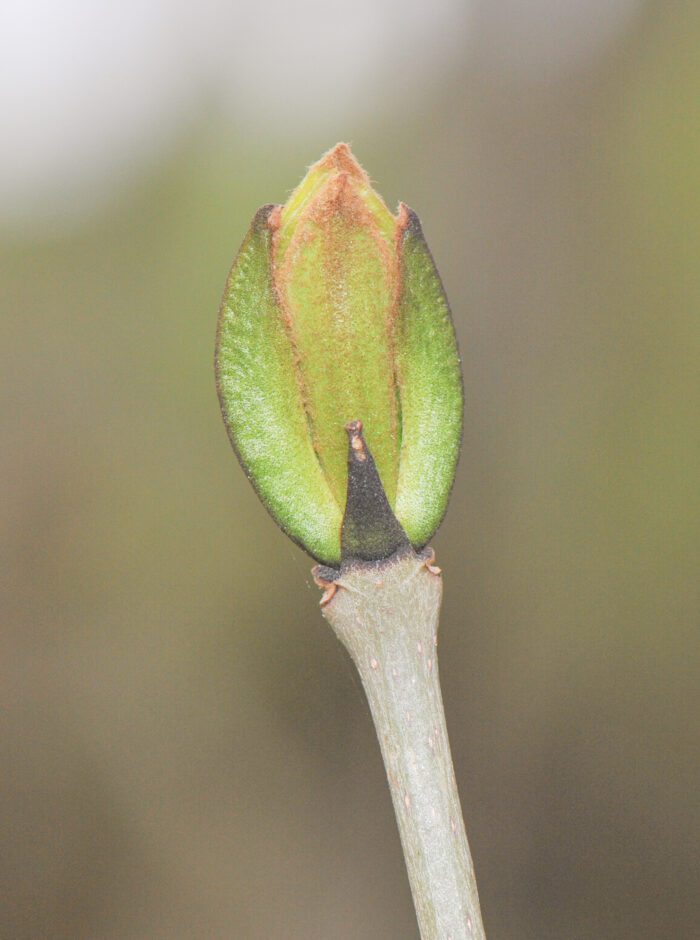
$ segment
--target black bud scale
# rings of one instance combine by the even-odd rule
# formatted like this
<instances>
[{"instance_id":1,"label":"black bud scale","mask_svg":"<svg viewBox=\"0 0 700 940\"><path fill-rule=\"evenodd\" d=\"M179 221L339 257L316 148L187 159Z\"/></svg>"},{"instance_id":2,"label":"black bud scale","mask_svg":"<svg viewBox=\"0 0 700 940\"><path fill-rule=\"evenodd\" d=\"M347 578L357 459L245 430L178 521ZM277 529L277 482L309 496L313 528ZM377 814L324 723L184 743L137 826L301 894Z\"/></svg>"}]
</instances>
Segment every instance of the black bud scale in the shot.
<instances>
[{"instance_id":1,"label":"black bud scale","mask_svg":"<svg viewBox=\"0 0 700 940\"><path fill-rule=\"evenodd\" d=\"M406 534L392 511L383 488L375 463L362 435L362 422L357 420L345 425L349 440L348 459L348 482L345 512L341 532L341 568L356 563L369 563L387 559L395 555L404 554L412 550Z\"/></svg>"}]
</instances>

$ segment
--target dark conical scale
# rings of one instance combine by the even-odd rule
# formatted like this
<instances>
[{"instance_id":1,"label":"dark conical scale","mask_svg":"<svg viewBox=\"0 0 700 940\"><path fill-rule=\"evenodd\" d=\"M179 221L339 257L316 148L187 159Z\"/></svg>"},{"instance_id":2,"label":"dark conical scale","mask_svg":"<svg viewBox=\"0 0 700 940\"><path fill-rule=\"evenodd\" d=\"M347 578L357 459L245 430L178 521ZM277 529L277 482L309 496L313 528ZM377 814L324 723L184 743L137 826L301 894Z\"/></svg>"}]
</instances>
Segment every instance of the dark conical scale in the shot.
<instances>
[{"instance_id":1,"label":"dark conical scale","mask_svg":"<svg viewBox=\"0 0 700 940\"><path fill-rule=\"evenodd\" d=\"M343 567L355 563L371 563L411 551L410 543L406 534L392 511L383 488L375 463L362 435L362 422L358 420L346 424L349 441L348 458L348 481L346 505L341 532L341 563Z\"/></svg>"}]
</instances>

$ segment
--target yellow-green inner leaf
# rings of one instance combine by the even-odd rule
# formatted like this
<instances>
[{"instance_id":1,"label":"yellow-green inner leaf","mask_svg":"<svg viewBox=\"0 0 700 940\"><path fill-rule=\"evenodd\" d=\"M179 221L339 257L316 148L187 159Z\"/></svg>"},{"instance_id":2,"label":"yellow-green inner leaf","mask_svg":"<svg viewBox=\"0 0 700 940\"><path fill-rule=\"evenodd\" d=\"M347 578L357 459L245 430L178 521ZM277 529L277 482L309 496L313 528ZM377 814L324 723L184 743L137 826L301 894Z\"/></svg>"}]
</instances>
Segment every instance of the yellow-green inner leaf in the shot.
<instances>
[{"instance_id":1,"label":"yellow-green inner leaf","mask_svg":"<svg viewBox=\"0 0 700 940\"><path fill-rule=\"evenodd\" d=\"M362 417L366 438L391 505L396 492L398 445L392 326L396 284L396 260L357 188L355 179L346 173L332 173L296 217L293 235L287 246L284 261L275 278L295 352L300 385L318 457L338 504L344 507L347 482L347 444L344 426L349 421Z\"/></svg>"}]
</instances>

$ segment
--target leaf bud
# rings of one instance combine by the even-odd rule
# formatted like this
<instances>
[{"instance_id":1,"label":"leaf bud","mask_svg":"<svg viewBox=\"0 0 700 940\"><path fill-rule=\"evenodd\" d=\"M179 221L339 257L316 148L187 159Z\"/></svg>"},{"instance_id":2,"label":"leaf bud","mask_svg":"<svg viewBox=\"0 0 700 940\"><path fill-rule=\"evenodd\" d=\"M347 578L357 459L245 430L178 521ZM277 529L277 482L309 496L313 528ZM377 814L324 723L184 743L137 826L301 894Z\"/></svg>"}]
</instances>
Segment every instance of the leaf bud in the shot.
<instances>
[{"instance_id":1,"label":"leaf bud","mask_svg":"<svg viewBox=\"0 0 700 940\"><path fill-rule=\"evenodd\" d=\"M231 269L220 310L215 359L218 391L224 420L237 455L264 504L281 527L316 559L331 566L341 561L341 529L348 499L348 437L367 447L390 509L411 545L418 550L430 539L444 515L459 451L462 417L462 385L459 359L447 299L416 214L402 204L393 216L345 144L338 144L312 167L284 206L264 206L257 212ZM382 539L373 528L374 550L353 535L354 550L362 557L395 544L394 536ZM359 421L363 436L345 429Z\"/></svg>"}]
</instances>

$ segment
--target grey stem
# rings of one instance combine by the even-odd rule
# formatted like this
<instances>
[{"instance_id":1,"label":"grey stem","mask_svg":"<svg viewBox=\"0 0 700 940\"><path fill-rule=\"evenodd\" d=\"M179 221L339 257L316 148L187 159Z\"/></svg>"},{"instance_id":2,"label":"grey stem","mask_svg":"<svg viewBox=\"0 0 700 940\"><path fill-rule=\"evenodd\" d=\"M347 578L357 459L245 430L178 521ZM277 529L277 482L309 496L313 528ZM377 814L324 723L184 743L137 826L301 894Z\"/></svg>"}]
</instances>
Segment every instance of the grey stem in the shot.
<instances>
[{"instance_id":1,"label":"grey stem","mask_svg":"<svg viewBox=\"0 0 700 940\"><path fill-rule=\"evenodd\" d=\"M370 706L388 778L422 940L485 940L474 870L464 826L447 735L437 664L437 635L442 586L440 571L429 563L432 558L411 553L379 564L355 564L347 568L329 585L322 612L351 655L359 671Z\"/></svg>"}]
</instances>

